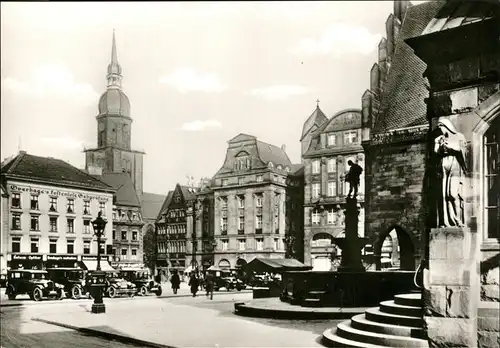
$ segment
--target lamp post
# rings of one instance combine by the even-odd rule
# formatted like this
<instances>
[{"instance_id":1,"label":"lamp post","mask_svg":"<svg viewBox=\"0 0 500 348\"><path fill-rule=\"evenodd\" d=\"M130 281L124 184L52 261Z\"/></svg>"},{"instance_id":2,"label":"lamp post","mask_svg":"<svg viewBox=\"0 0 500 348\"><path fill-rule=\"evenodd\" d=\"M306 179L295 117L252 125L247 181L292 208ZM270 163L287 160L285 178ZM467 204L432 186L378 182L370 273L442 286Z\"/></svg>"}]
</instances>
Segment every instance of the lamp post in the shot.
<instances>
[{"instance_id":1,"label":"lamp post","mask_svg":"<svg viewBox=\"0 0 500 348\"><path fill-rule=\"evenodd\" d=\"M97 264L96 271L92 273L92 283L91 285L94 291L94 302L92 306L91 312L97 314L101 313L105 313L105 306L103 302L103 290L105 283L105 272L101 271L100 259L101 257L101 239L104 233L105 227L108 222L101 217L102 212L98 212L98 216L92 223L93 229L95 234L97 238L98 251L97 256Z\"/></svg>"}]
</instances>

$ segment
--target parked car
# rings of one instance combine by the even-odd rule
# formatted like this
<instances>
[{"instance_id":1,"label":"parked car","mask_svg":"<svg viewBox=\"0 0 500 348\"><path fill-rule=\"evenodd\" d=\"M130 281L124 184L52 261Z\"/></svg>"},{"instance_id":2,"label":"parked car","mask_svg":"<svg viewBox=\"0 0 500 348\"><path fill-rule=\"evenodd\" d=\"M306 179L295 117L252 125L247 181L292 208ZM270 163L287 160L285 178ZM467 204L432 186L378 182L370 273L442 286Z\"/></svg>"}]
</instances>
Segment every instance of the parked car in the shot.
<instances>
[{"instance_id":1,"label":"parked car","mask_svg":"<svg viewBox=\"0 0 500 348\"><path fill-rule=\"evenodd\" d=\"M162 290L161 285L153 280L148 269L123 269L118 273L122 278L136 285L137 294L144 296L148 294L153 293L159 296L162 294Z\"/></svg>"},{"instance_id":2,"label":"parked car","mask_svg":"<svg viewBox=\"0 0 500 348\"><path fill-rule=\"evenodd\" d=\"M106 284L104 290L104 294L109 297L112 298L123 295L127 295L131 297L135 296L137 289L136 285L122 278L117 271L113 272L106 272Z\"/></svg>"},{"instance_id":3,"label":"parked car","mask_svg":"<svg viewBox=\"0 0 500 348\"><path fill-rule=\"evenodd\" d=\"M6 294L10 300L14 300L18 294L28 294L31 299L36 301L40 301L44 298L62 299L64 296L64 286L49 279L47 271L37 270L9 270L7 274L7 283Z\"/></svg>"},{"instance_id":4,"label":"parked car","mask_svg":"<svg viewBox=\"0 0 500 348\"><path fill-rule=\"evenodd\" d=\"M84 271L79 268L50 268L46 269L49 275L49 278L64 286L65 295L69 298L78 299L86 294L85 285L85 280Z\"/></svg>"},{"instance_id":5,"label":"parked car","mask_svg":"<svg viewBox=\"0 0 500 348\"><path fill-rule=\"evenodd\" d=\"M215 277L214 280L214 291L218 291L220 288L224 288L228 291L235 289L239 291L246 288L246 285L240 280L233 276L228 276L224 277Z\"/></svg>"}]
</instances>

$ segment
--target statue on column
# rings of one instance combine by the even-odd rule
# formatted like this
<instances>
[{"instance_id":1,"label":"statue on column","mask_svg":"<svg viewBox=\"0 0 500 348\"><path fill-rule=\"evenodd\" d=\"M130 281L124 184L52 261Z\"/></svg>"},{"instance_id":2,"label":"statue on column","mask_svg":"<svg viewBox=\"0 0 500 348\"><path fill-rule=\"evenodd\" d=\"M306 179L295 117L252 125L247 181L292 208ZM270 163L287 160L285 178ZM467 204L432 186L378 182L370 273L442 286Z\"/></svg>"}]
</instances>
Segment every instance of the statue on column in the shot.
<instances>
[{"instance_id":1,"label":"statue on column","mask_svg":"<svg viewBox=\"0 0 500 348\"><path fill-rule=\"evenodd\" d=\"M434 139L434 153L439 157L438 177L437 181L441 190L438 201L438 227L459 227L464 226L464 187L467 169L466 167L467 143L465 136L461 133L457 131L453 124L448 119L443 119L438 122L438 127L442 133Z\"/></svg>"},{"instance_id":2,"label":"statue on column","mask_svg":"<svg viewBox=\"0 0 500 348\"><path fill-rule=\"evenodd\" d=\"M345 177L345 181L349 183L350 188L347 197L350 198L352 193L355 199L358 193L358 187L360 183L360 177L363 171L362 167L350 160L349 159L348 164L351 167Z\"/></svg>"}]
</instances>

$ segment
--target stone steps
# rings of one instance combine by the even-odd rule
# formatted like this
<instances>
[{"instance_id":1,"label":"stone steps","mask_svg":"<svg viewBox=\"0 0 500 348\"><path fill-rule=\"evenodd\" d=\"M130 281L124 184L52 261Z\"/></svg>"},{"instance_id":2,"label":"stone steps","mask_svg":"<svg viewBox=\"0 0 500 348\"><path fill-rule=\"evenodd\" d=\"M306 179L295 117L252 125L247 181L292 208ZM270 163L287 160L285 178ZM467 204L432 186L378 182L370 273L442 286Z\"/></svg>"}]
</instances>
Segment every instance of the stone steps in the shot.
<instances>
[{"instance_id":1,"label":"stone steps","mask_svg":"<svg viewBox=\"0 0 500 348\"><path fill-rule=\"evenodd\" d=\"M358 329L368 331L391 335L405 336L409 337L420 338L424 338L425 334L423 328L418 328L410 326L394 325L384 323L380 323L372 321L366 319L364 314L360 314L352 317L351 322L351 326Z\"/></svg>"},{"instance_id":2,"label":"stone steps","mask_svg":"<svg viewBox=\"0 0 500 348\"><path fill-rule=\"evenodd\" d=\"M423 311L421 307L409 306L397 304L393 300L389 301L385 301L381 302L379 307L381 312L399 315L420 317L423 315Z\"/></svg>"},{"instance_id":3,"label":"stone steps","mask_svg":"<svg viewBox=\"0 0 500 348\"><path fill-rule=\"evenodd\" d=\"M337 335L344 338L354 341L368 343L388 347L410 347L414 348L427 347L428 345L427 340L424 340L410 337L394 335L385 334L357 329L352 326L350 321L345 321L337 324Z\"/></svg>"},{"instance_id":4,"label":"stone steps","mask_svg":"<svg viewBox=\"0 0 500 348\"><path fill-rule=\"evenodd\" d=\"M422 297L420 293L412 293L408 294L402 294L394 296L394 302L397 304L406 306L421 307L422 303Z\"/></svg>"},{"instance_id":5,"label":"stone steps","mask_svg":"<svg viewBox=\"0 0 500 348\"><path fill-rule=\"evenodd\" d=\"M326 330L323 334L323 344L335 347L398 347L427 348L428 344L423 327L423 323L421 303L421 298L420 294L405 294L395 296L394 300L381 302L379 308L370 308L366 310L364 314L356 315L349 320L339 323L336 328Z\"/></svg>"}]
</instances>

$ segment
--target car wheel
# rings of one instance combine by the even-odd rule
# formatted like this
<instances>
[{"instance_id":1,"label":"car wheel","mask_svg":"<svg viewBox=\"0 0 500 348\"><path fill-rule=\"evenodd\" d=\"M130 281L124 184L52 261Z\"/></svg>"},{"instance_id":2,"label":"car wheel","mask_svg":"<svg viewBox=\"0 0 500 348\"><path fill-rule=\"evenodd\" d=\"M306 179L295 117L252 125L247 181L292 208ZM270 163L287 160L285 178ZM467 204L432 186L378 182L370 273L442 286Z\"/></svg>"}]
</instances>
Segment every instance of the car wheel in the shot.
<instances>
[{"instance_id":1,"label":"car wheel","mask_svg":"<svg viewBox=\"0 0 500 348\"><path fill-rule=\"evenodd\" d=\"M16 296L15 290L13 286L11 285L9 285L6 290L6 294L7 294L9 300L15 300Z\"/></svg>"},{"instance_id":2,"label":"car wheel","mask_svg":"<svg viewBox=\"0 0 500 348\"><path fill-rule=\"evenodd\" d=\"M59 289L58 291L57 289L57 294L56 299L61 300L63 300L64 296L64 291L63 289Z\"/></svg>"},{"instance_id":3,"label":"car wheel","mask_svg":"<svg viewBox=\"0 0 500 348\"><path fill-rule=\"evenodd\" d=\"M41 301L43 297L43 293L41 289L37 287L34 290L33 288L32 296L34 301Z\"/></svg>"},{"instance_id":4,"label":"car wheel","mask_svg":"<svg viewBox=\"0 0 500 348\"><path fill-rule=\"evenodd\" d=\"M157 289L155 294L158 296L161 296L162 294L162 289L160 285L158 288L159 289Z\"/></svg>"},{"instance_id":5,"label":"car wheel","mask_svg":"<svg viewBox=\"0 0 500 348\"><path fill-rule=\"evenodd\" d=\"M114 298L116 295L116 289L114 287L110 287L108 290L108 295L110 298Z\"/></svg>"},{"instance_id":6,"label":"car wheel","mask_svg":"<svg viewBox=\"0 0 500 348\"><path fill-rule=\"evenodd\" d=\"M142 286L139 291L140 296L146 296L147 294L147 290L146 286Z\"/></svg>"},{"instance_id":7,"label":"car wheel","mask_svg":"<svg viewBox=\"0 0 500 348\"><path fill-rule=\"evenodd\" d=\"M71 290L71 295L72 299L78 299L80 298L82 293L81 289L77 286L74 286Z\"/></svg>"}]
</instances>

